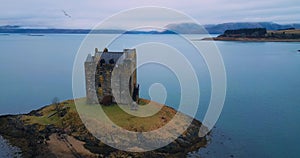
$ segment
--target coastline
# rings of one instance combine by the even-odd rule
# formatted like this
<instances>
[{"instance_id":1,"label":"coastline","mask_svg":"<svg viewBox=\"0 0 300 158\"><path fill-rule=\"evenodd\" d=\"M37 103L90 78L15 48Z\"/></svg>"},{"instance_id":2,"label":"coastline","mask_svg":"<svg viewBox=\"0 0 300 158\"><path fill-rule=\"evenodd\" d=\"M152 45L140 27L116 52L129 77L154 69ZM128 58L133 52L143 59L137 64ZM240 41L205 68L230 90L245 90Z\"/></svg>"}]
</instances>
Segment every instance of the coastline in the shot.
<instances>
[{"instance_id":1,"label":"coastline","mask_svg":"<svg viewBox=\"0 0 300 158\"><path fill-rule=\"evenodd\" d=\"M61 157L116 157L120 156L143 157L148 156L157 157L185 157L189 152L196 151L207 144L207 137L198 138L199 127L203 124L197 120L193 119L192 123L185 133L183 134L172 143L163 148L152 151L141 153L133 153L117 150L102 143L98 140L85 128L78 115L74 110L74 100L70 100L61 102L61 106L65 109L63 117L57 117L53 120L46 120L50 117L48 112L53 112L50 110L54 109L54 105L48 105L38 110L34 110L27 114L17 115L8 115L0 116L0 135L2 135L4 139L8 140L10 144L21 149L23 157L54 157L52 156ZM164 112L176 113L176 110L166 106L161 110ZM162 119L165 120L172 119L167 117ZM66 124L63 126L59 125L61 124ZM61 123L60 120L64 120Z\"/></svg>"},{"instance_id":2,"label":"coastline","mask_svg":"<svg viewBox=\"0 0 300 158\"><path fill-rule=\"evenodd\" d=\"M265 28L243 28L245 29L227 30L223 33L224 34L217 36L219 37L205 38L201 39L204 40L225 41L233 41L254 42L300 42L300 30L294 29L280 30L272 31L268 30Z\"/></svg>"},{"instance_id":3,"label":"coastline","mask_svg":"<svg viewBox=\"0 0 300 158\"><path fill-rule=\"evenodd\" d=\"M7 141L9 140L7 140L0 135L0 149L1 149L0 153L0 157L21 157L21 150L17 147L12 145Z\"/></svg>"},{"instance_id":4,"label":"coastline","mask_svg":"<svg viewBox=\"0 0 300 158\"><path fill-rule=\"evenodd\" d=\"M286 39L270 38L246 38L242 37L244 38L234 37L216 37L212 38L205 38L197 40L198 41L233 41L250 42L300 42L300 39Z\"/></svg>"}]
</instances>

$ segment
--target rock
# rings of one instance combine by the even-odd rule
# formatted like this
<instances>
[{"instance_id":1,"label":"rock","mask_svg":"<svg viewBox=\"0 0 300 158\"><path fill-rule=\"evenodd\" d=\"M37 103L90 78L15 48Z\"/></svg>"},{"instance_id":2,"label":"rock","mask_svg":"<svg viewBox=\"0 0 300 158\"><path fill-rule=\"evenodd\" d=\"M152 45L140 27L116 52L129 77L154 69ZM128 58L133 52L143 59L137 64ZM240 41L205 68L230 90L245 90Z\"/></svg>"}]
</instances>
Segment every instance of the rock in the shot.
<instances>
[{"instance_id":1,"label":"rock","mask_svg":"<svg viewBox=\"0 0 300 158\"><path fill-rule=\"evenodd\" d=\"M169 157L184 157L188 152L195 151L206 145L206 137L200 138L198 136L199 128L201 125L201 121L193 120L185 133L169 144L162 148L142 153L134 153L122 151L113 148L104 144L94 137L84 126L81 122L76 119L77 115L72 113L72 117L68 118L72 120L65 120L69 113L67 108L63 108L60 113L60 119L64 119L64 121L71 121L66 124L68 126L59 126L60 124L53 123L48 125L34 124L26 124L22 119L22 115L10 116L0 116L0 134L11 140L12 144L20 147L23 152L23 157L48 157L51 153L47 146L47 141L52 134L56 134L61 140L65 140L65 138L71 136L80 141L84 142L83 146L91 152L100 156L98 157ZM43 113L38 110L27 115L29 116ZM165 116L160 116L161 121L167 121L169 117ZM156 139L154 139L153 142L149 142L149 145L157 144ZM145 139L142 133L138 136L140 140ZM169 111L172 108L168 108ZM74 146L72 143L70 146Z\"/></svg>"}]
</instances>

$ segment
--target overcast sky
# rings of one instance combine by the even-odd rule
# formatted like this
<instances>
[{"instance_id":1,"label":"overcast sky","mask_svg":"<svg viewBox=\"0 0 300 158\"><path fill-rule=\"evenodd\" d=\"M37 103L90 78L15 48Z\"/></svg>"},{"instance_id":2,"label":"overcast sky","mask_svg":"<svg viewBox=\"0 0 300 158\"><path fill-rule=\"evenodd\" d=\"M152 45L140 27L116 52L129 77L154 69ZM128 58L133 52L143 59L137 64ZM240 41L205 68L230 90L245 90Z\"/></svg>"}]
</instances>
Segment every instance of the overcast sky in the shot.
<instances>
[{"instance_id":1,"label":"overcast sky","mask_svg":"<svg viewBox=\"0 0 300 158\"><path fill-rule=\"evenodd\" d=\"M290 23L300 23L300 0L186 0L149 0L145 1L139 0L59 0L0 0L0 25L19 25L29 27L65 28L92 28L92 27L106 18L121 11L136 7L149 6L154 6L165 7L175 9L185 13L192 17L202 24L214 24L228 22L253 22L260 21L275 22L283 24ZM64 10L67 15L62 11Z\"/></svg>"}]
</instances>

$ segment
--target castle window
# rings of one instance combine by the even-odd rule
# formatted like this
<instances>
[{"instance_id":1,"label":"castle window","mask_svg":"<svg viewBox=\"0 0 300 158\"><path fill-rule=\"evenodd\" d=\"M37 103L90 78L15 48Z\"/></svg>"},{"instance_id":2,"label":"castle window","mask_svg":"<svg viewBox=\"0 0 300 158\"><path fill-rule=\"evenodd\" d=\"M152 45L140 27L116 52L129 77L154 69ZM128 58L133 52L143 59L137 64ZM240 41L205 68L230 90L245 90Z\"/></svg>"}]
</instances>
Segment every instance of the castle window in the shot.
<instances>
[{"instance_id":1,"label":"castle window","mask_svg":"<svg viewBox=\"0 0 300 158\"><path fill-rule=\"evenodd\" d=\"M101 67L104 63L105 65L106 60L105 62L105 59L101 59L100 61L100 65Z\"/></svg>"},{"instance_id":2,"label":"castle window","mask_svg":"<svg viewBox=\"0 0 300 158\"><path fill-rule=\"evenodd\" d=\"M108 52L108 49L106 48L104 48L103 52Z\"/></svg>"},{"instance_id":3,"label":"castle window","mask_svg":"<svg viewBox=\"0 0 300 158\"><path fill-rule=\"evenodd\" d=\"M110 59L109 62L111 64L115 64L115 63L114 59Z\"/></svg>"}]
</instances>

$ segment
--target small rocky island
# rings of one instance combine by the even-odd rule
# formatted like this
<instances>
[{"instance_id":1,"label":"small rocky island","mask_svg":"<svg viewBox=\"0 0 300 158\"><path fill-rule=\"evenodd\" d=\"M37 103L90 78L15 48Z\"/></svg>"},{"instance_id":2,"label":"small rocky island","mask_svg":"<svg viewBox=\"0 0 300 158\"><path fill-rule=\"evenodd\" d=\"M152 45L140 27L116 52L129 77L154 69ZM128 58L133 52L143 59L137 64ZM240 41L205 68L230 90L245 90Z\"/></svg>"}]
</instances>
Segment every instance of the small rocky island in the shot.
<instances>
[{"instance_id":1,"label":"small rocky island","mask_svg":"<svg viewBox=\"0 0 300 158\"><path fill-rule=\"evenodd\" d=\"M207 141L206 137L198 137L199 128L202 123L194 119L188 129L179 137L175 141L164 147L153 151L143 152L127 152L118 150L106 145L97 139L86 129L79 116L76 110L74 100L66 100L68 101L59 102L46 106L38 110L35 110L27 114L17 115L12 115L0 116L0 135L9 141L9 143L20 148L22 151L22 157L91 157L185 157L188 152L195 151L206 145ZM153 116L141 118L132 116L126 113L116 105L103 106L104 111L110 116L116 116L111 118L117 124L129 130L136 131L150 131L159 128L169 122L173 117L177 111L167 106L161 105L157 103L157 106L163 106L161 110ZM118 121L120 118L130 120L131 124L124 123L124 121ZM145 104L149 102L148 100L140 99L140 104ZM86 101L85 98L80 99Z\"/></svg>"},{"instance_id":2,"label":"small rocky island","mask_svg":"<svg viewBox=\"0 0 300 158\"><path fill-rule=\"evenodd\" d=\"M86 92L86 97L60 102L55 97L50 105L33 111L28 114L0 116L0 135L9 140L10 144L19 147L22 151L22 157L74 157L78 158L85 157L185 157L190 151L196 151L201 147L205 146L207 142L206 136L199 138L199 132L207 133L200 122L170 107L148 100L139 97L139 86L137 83L136 60L136 49L125 49L119 52L112 52L105 48L101 53L96 47L94 56L88 54L85 64ZM152 144L158 144L169 139L173 133L177 133L176 137L164 145L164 147L153 150L147 150L147 147ZM138 134L133 136L123 135L117 130L117 126L123 129ZM122 145L122 151L106 145L105 140L115 145ZM151 115L141 117L127 113L128 111L143 114L147 114L152 111ZM161 127L171 127L157 133ZM158 135L147 135L144 133L153 133L154 130ZM114 123L107 125L108 119L107 118ZM103 142L96 138L106 138ZM140 144L147 144L141 148ZM136 144L133 140L139 140ZM135 152L137 151L146 151L144 152ZM121 137L115 138L116 135ZM168 132L172 134L168 136Z\"/></svg>"},{"instance_id":3,"label":"small rocky island","mask_svg":"<svg viewBox=\"0 0 300 158\"><path fill-rule=\"evenodd\" d=\"M284 30L269 31L265 28L244 28L246 29L227 30L221 35L217 37L211 38L205 38L202 40L207 40L226 41L239 41L258 42L300 42L300 30L297 30L293 28L291 28Z\"/></svg>"}]
</instances>

